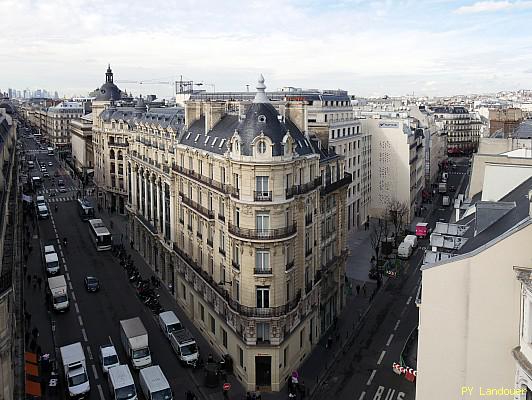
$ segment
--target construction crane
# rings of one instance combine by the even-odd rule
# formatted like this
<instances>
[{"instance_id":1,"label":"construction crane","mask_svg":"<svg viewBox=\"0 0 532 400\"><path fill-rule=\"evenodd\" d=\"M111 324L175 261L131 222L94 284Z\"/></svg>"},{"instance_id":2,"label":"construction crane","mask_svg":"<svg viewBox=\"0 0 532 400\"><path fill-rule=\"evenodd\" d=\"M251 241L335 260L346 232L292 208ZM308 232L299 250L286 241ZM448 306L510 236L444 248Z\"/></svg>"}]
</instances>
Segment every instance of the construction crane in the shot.
<instances>
[{"instance_id":1,"label":"construction crane","mask_svg":"<svg viewBox=\"0 0 532 400\"><path fill-rule=\"evenodd\" d=\"M195 83L191 80L184 80L181 75L179 80L171 81L144 80L118 80L114 82L118 83L131 84L146 85L161 84L172 85L176 94L189 94L194 92L194 86L211 86L215 93L215 84L200 82Z\"/></svg>"}]
</instances>

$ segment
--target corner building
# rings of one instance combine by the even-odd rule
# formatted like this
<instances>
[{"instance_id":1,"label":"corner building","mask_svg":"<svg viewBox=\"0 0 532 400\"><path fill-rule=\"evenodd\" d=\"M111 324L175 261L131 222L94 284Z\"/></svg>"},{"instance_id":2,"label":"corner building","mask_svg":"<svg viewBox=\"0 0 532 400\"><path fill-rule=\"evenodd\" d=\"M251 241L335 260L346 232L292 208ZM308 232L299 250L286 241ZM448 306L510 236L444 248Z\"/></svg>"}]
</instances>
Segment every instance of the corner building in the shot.
<instances>
[{"instance_id":1,"label":"corner building","mask_svg":"<svg viewBox=\"0 0 532 400\"><path fill-rule=\"evenodd\" d=\"M303 134L291 120L286 109L281 115L269 101L261 76L253 102L207 101L188 101L185 106L185 124L175 138L148 126L135 130L135 139L130 145L128 168L130 180L130 227L135 245L160 277L173 290L176 300L220 354L229 353L233 358L235 376L250 390L280 390L290 375L313 349L345 304L344 294L347 220L346 215L346 193L352 178L344 169L343 157L322 148L318 138Z\"/></svg>"}]
</instances>

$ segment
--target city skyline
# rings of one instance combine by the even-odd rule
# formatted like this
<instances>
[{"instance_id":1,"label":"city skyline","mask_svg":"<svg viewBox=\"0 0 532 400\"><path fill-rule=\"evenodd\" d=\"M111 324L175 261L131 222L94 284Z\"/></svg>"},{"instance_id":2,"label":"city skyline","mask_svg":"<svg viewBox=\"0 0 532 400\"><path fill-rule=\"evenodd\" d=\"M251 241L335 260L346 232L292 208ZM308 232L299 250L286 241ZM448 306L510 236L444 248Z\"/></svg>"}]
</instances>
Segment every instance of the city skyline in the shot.
<instances>
[{"instance_id":1,"label":"city skyline","mask_svg":"<svg viewBox=\"0 0 532 400\"><path fill-rule=\"evenodd\" d=\"M150 81L170 82L182 78L205 83L202 89L221 91L245 91L247 83L253 91L256 76L263 72L271 90L285 86L329 89L340 88L361 96L399 95L412 94L427 96L495 92L505 90L527 89L532 74L531 31L526 22L532 15L532 1L457 1L433 0L422 2L364 1L358 0L327 3L320 1L303 2L299 0L262 4L258 2L238 2L226 5L209 1L184 3L178 8L156 1L150 5L96 1L89 6L58 1L39 3L7 0L1 3L10 12L0 44L4 51L4 66L0 84L1 89L50 86L67 96L86 94L102 84L105 69L110 62L118 87L136 95L153 93L166 98L171 97L173 90L171 84L137 85L120 81Z\"/></svg>"}]
</instances>

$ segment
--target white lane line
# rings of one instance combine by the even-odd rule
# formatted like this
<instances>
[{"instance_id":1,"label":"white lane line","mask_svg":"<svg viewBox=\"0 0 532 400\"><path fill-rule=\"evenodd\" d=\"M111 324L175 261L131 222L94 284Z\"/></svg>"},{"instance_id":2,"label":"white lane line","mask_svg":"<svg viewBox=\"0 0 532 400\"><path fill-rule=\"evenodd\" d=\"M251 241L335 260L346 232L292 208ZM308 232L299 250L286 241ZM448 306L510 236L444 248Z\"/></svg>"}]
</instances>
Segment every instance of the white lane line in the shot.
<instances>
[{"instance_id":1,"label":"white lane line","mask_svg":"<svg viewBox=\"0 0 532 400\"><path fill-rule=\"evenodd\" d=\"M83 321L81 315L78 316L78 321L80 326L83 327L84 323L83 325Z\"/></svg>"},{"instance_id":2,"label":"white lane line","mask_svg":"<svg viewBox=\"0 0 532 400\"><path fill-rule=\"evenodd\" d=\"M92 367L92 368L95 380L98 380L98 374L96 368L96 367L93 363L91 367Z\"/></svg>"},{"instance_id":3,"label":"white lane line","mask_svg":"<svg viewBox=\"0 0 532 400\"><path fill-rule=\"evenodd\" d=\"M62 254L61 258L62 256L62 261L64 265L66 262L66 260L64 256Z\"/></svg>"},{"instance_id":4,"label":"white lane line","mask_svg":"<svg viewBox=\"0 0 532 400\"><path fill-rule=\"evenodd\" d=\"M81 329L83 337L85 342L88 342L88 340L86 332L84 328Z\"/></svg>"},{"instance_id":5,"label":"white lane line","mask_svg":"<svg viewBox=\"0 0 532 400\"><path fill-rule=\"evenodd\" d=\"M75 291L74 293L72 290L71 295L72 298L75 302L76 300Z\"/></svg>"},{"instance_id":6,"label":"white lane line","mask_svg":"<svg viewBox=\"0 0 532 400\"><path fill-rule=\"evenodd\" d=\"M98 386L97 384L98 390L100 397L101 400L105 400L103 393L103 391L101 385L98 384Z\"/></svg>"},{"instance_id":7,"label":"white lane line","mask_svg":"<svg viewBox=\"0 0 532 400\"><path fill-rule=\"evenodd\" d=\"M65 272L68 272L68 268L66 264L64 262L64 268Z\"/></svg>"},{"instance_id":8,"label":"white lane line","mask_svg":"<svg viewBox=\"0 0 532 400\"><path fill-rule=\"evenodd\" d=\"M89 359L92 360L93 360L93 357L92 352L90 346L86 346L86 350L89 355Z\"/></svg>"},{"instance_id":9,"label":"white lane line","mask_svg":"<svg viewBox=\"0 0 532 400\"><path fill-rule=\"evenodd\" d=\"M394 334L391 334L386 344L386 346L389 346L394 336Z\"/></svg>"},{"instance_id":10,"label":"white lane line","mask_svg":"<svg viewBox=\"0 0 532 400\"><path fill-rule=\"evenodd\" d=\"M407 305L409 305L412 299L412 296L410 296L407 301L406 304Z\"/></svg>"},{"instance_id":11,"label":"white lane line","mask_svg":"<svg viewBox=\"0 0 532 400\"><path fill-rule=\"evenodd\" d=\"M76 310L76 314L80 315L78 314L80 314L79 309L77 302L75 302L74 305Z\"/></svg>"},{"instance_id":12,"label":"white lane line","mask_svg":"<svg viewBox=\"0 0 532 400\"><path fill-rule=\"evenodd\" d=\"M386 352L387 351L383 350L377 362L377 365L380 365L386 353Z\"/></svg>"},{"instance_id":13,"label":"white lane line","mask_svg":"<svg viewBox=\"0 0 532 400\"><path fill-rule=\"evenodd\" d=\"M65 276L68 281L70 281L70 277L69 273L65 273Z\"/></svg>"},{"instance_id":14,"label":"white lane line","mask_svg":"<svg viewBox=\"0 0 532 400\"><path fill-rule=\"evenodd\" d=\"M68 283L68 284L70 291L73 291L73 289L70 279Z\"/></svg>"},{"instance_id":15,"label":"white lane line","mask_svg":"<svg viewBox=\"0 0 532 400\"><path fill-rule=\"evenodd\" d=\"M401 312L400 315L402 317L406 311L407 310L407 306L404 306L404 307Z\"/></svg>"},{"instance_id":16,"label":"white lane line","mask_svg":"<svg viewBox=\"0 0 532 400\"><path fill-rule=\"evenodd\" d=\"M358 400L363 400L366 394L366 392L362 392Z\"/></svg>"},{"instance_id":17,"label":"white lane line","mask_svg":"<svg viewBox=\"0 0 532 400\"><path fill-rule=\"evenodd\" d=\"M375 371L374 369L370 376L366 384L368 386L370 386L373 379L376 373L376 369Z\"/></svg>"},{"instance_id":18,"label":"white lane line","mask_svg":"<svg viewBox=\"0 0 532 400\"><path fill-rule=\"evenodd\" d=\"M396 331L400 323L400 318L396 323L395 328L394 326L394 331Z\"/></svg>"}]
</instances>

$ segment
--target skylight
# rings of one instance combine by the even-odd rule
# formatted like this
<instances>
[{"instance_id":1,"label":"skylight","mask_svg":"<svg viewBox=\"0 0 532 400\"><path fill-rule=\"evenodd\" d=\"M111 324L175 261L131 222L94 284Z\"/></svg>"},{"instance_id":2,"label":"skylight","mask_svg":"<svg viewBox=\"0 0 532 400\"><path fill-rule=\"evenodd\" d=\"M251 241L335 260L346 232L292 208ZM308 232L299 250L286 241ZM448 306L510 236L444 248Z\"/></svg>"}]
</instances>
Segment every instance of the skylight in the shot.
<instances>
[{"instance_id":1,"label":"skylight","mask_svg":"<svg viewBox=\"0 0 532 400\"><path fill-rule=\"evenodd\" d=\"M218 137L215 137L212 142L211 145L213 147L214 147L218 139Z\"/></svg>"},{"instance_id":2,"label":"skylight","mask_svg":"<svg viewBox=\"0 0 532 400\"><path fill-rule=\"evenodd\" d=\"M222 139L220 143L219 148L222 148L223 144L225 143L226 139Z\"/></svg>"},{"instance_id":3,"label":"skylight","mask_svg":"<svg viewBox=\"0 0 532 400\"><path fill-rule=\"evenodd\" d=\"M199 134L197 134L194 140L194 142L197 142L198 140L201 135Z\"/></svg>"}]
</instances>

